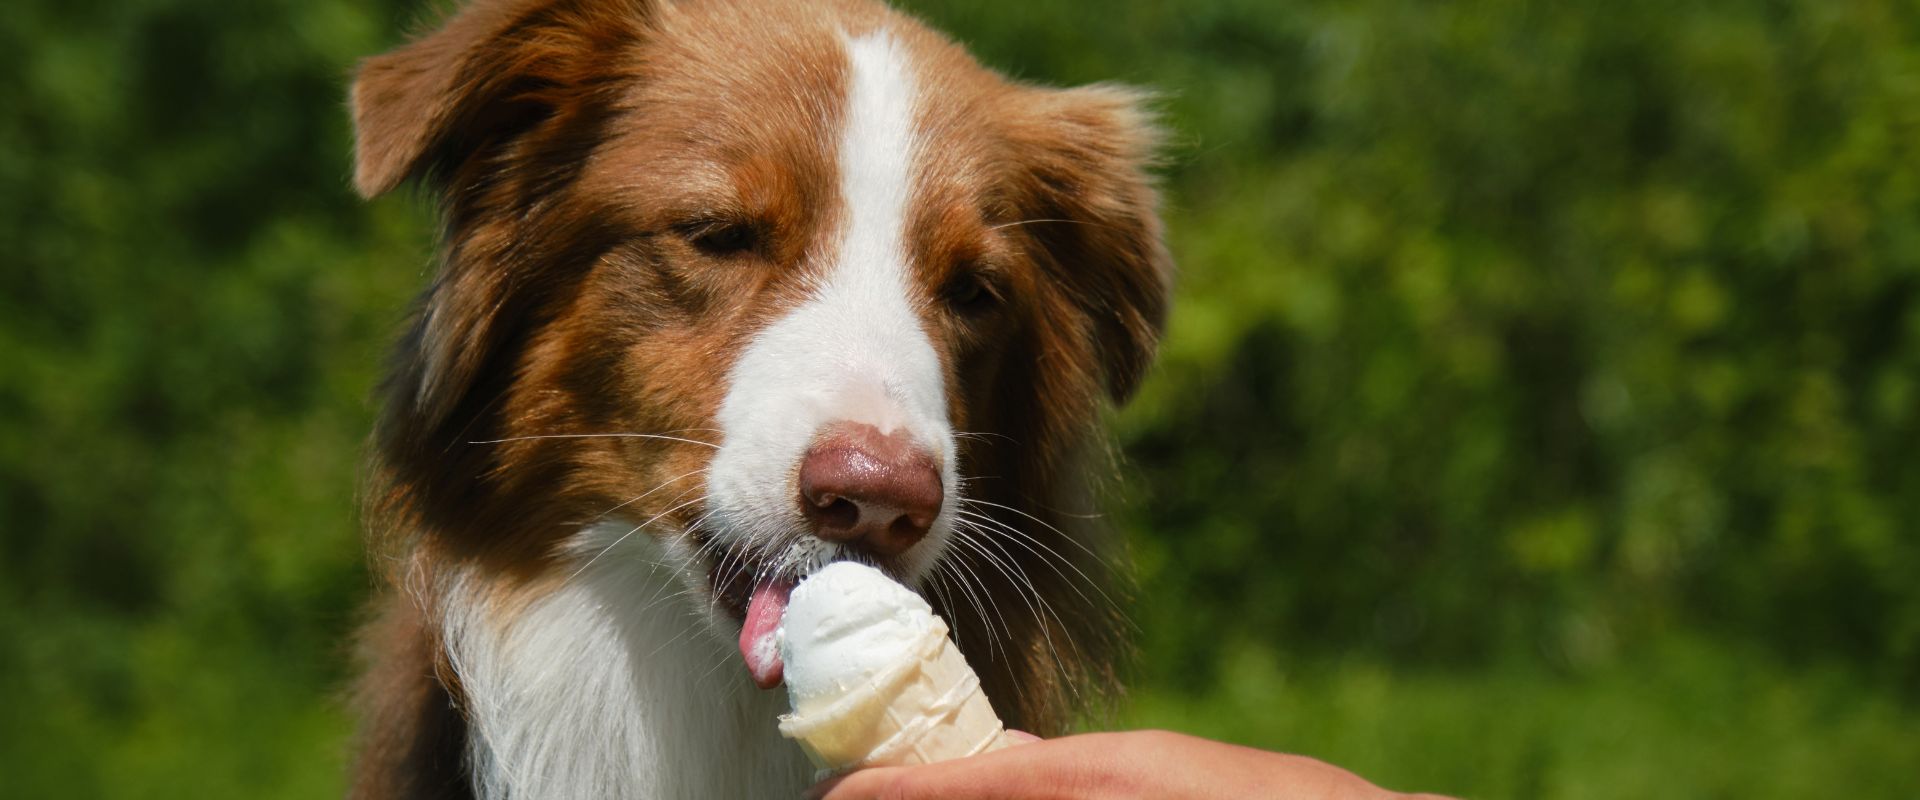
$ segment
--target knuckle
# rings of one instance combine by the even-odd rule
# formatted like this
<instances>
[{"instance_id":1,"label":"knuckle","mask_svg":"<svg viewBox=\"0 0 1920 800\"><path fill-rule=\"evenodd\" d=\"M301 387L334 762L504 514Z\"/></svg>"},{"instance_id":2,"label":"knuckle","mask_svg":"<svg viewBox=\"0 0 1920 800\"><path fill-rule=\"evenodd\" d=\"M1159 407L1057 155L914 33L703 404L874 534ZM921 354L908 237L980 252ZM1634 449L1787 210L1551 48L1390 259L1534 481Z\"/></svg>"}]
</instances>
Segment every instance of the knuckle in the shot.
<instances>
[{"instance_id":1,"label":"knuckle","mask_svg":"<svg viewBox=\"0 0 1920 800\"><path fill-rule=\"evenodd\" d=\"M1156 754L1162 752L1159 737L1146 732L1120 735L1102 735L1099 741L1092 742L1091 757L1082 759L1061 777L1066 796L1080 798L1141 798L1153 796L1153 788L1143 765L1156 763Z\"/></svg>"}]
</instances>

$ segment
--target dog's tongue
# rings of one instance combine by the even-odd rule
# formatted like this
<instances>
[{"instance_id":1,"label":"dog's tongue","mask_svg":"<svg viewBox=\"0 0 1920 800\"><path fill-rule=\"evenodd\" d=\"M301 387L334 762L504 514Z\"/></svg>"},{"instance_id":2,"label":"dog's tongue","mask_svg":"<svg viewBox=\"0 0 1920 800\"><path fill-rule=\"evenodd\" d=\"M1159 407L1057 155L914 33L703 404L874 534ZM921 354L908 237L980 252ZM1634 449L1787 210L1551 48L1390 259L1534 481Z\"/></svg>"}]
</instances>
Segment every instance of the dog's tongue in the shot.
<instances>
[{"instance_id":1,"label":"dog's tongue","mask_svg":"<svg viewBox=\"0 0 1920 800\"><path fill-rule=\"evenodd\" d=\"M755 684L763 689L770 689L782 684L783 667L775 634L780 624L794 585L791 580L761 580L753 588L739 642L741 651Z\"/></svg>"}]
</instances>

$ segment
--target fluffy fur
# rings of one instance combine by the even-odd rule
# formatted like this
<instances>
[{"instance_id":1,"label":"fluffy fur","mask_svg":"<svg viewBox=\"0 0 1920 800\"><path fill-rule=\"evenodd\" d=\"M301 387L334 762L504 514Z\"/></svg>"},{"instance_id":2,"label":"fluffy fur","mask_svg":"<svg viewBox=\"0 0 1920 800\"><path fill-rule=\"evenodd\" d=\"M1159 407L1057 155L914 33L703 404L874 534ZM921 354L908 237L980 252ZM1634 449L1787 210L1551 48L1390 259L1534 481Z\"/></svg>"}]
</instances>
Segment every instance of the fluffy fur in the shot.
<instances>
[{"instance_id":1,"label":"fluffy fur","mask_svg":"<svg viewBox=\"0 0 1920 800\"><path fill-rule=\"evenodd\" d=\"M1114 601L1112 544L1087 522L1086 455L1097 451L1097 412L1130 394L1148 363L1164 312L1169 268L1144 167L1154 136L1136 93L1111 86L1059 91L1007 82L914 21L866 0L487 0L468 7L431 34L361 65L353 89L358 188L369 197L417 179L443 211L439 269L395 355L370 474L369 545L389 586L364 633L354 797L723 797L792 795L811 773L773 726L785 696L753 688L733 642L754 580L798 576L835 557L868 559L919 589L949 622L1004 719L1025 730L1052 734L1114 690L1124 628ZM946 498L925 540L888 558L811 536L794 487L797 460L823 425L849 420L905 437L939 464Z\"/></svg>"}]
</instances>

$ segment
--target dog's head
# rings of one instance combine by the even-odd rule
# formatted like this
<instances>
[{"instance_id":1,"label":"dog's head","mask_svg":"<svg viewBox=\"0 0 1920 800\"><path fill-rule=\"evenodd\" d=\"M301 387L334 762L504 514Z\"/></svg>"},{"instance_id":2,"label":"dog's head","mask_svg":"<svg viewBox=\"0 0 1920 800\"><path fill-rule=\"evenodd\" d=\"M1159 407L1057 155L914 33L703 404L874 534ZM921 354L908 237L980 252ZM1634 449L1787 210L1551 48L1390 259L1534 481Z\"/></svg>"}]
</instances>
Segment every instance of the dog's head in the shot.
<instances>
[{"instance_id":1,"label":"dog's head","mask_svg":"<svg viewBox=\"0 0 1920 800\"><path fill-rule=\"evenodd\" d=\"M1007 82L914 21L867 2L764 0L503 0L475 4L433 33L362 65L353 89L358 189L370 197L417 178L438 202L444 221L442 264L397 355L380 434L380 509L409 548L528 586L565 575L627 534L654 537L718 628L738 633L756 596L836 557L865 559L922 588L953 623L1015 723L1048 728L1066 682L1103 674L1113 612L1099 596L1106 564L1062 516L1100 407L1130 394L1149 360L1164 312L1169 268L1144 167L1154 135L1135 94L1119 88L1047 89Z\"/></svg>"}]
</instances>

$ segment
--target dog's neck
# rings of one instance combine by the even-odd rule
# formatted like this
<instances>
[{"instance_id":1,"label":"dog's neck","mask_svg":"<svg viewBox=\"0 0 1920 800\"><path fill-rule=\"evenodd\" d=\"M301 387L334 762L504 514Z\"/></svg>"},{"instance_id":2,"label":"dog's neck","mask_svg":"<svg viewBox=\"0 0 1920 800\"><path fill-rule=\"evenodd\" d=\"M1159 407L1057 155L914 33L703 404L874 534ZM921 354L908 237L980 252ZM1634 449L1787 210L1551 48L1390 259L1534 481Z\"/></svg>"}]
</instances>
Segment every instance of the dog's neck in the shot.
<instances>
[{"instance_id":1,"label":"dog's neck","mask_svg":"<svg viewBox=\"0 0 1920 800\"><path fill-rule=\"evenodd\" d=\"M790 797L806 786L812 771L796 745L778 736L775 720L787 704L784 692L756 690L735 653L689 605L673 568L664 565L651 537L641 532L607 549L556 589L541 593L525 606L497 617L470 584L455 583L444 589L445 642L467 702L474 787L479 798ZM599 539L605 531L587 530L582 539Z\"/></svg>"}]
</instances>

